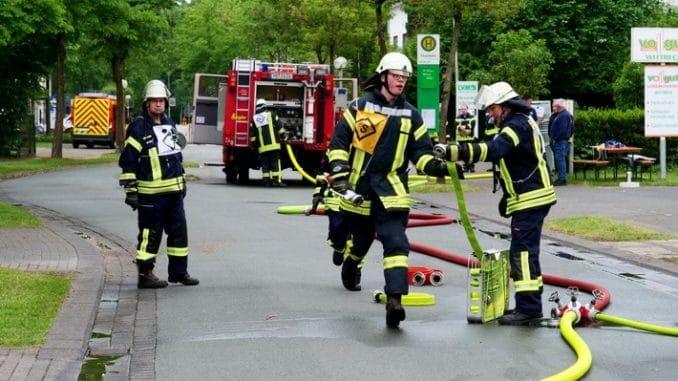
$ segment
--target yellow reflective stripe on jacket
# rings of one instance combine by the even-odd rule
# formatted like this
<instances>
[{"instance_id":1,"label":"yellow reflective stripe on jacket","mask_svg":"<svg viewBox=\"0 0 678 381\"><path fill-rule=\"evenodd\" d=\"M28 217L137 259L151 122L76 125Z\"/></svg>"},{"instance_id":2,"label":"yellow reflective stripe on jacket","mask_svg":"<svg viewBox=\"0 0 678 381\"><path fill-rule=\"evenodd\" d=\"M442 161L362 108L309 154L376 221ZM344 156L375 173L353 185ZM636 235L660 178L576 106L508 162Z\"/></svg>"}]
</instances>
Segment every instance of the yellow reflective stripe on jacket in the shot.
<instances>
[{"instance_id":1,"label":"yellow reflective stripe on jacket","mask_svg":"<svg viewBox=\"0 0 678 381\"><path fill-rule=\"evenodd\" d=\"M141 152L142 151L143 147L140 142L139 142L134 138L131 136L129 136L125 141L125 145L129 145L139 152Z\"/></svg>"},{"instance_id":2,"label":"yellow reflective stripe on jacket","mask_svg":"<svg viewBox=\"0 0 678 381\"><path fill-rule=\"evenodd\" d=\"M411 198L409 194L403 194L405 195L385 196L381 196L380 199L385 209L387 210L395 208L400 209L409 209L411 206Z\"/></svg>"},{"instance_id":3,"label":"yellow reflective stripe on jacket","mask_svg":"<svg viewBox=\"0 0 678 381\"><path fill-rule=\"evenodd\" d=\"M356 149L351 166L351 171L349 175L349 183L354 187L355 187L360 177L360 173L362 170L365 161L366 155L364 151Z\"/></svg>"},{"instance_id":4,"label":"yellow reflective stripe on jacket","mask_svg":"<svg viewBox=\"0 0 678 381\"><path fill-rule=\"evenodd\" d=\"M337 197L331 196L326 196L328 197L324 197L324 203L326 207L333 211L339 212L340 208L340 201Z\"/></svg>"},{"instance_id":5,"label":"yellow reflective stripe on jacket","mask_svg":"<svg viewBox=\"0 0 678 381\"><path fill-rule=\"evenodd\" d=\"M126 173L122 173L119 177L119 180L136 180L136 174L132 172L124 172Z\"/></svg>"},{"instance_id":6,"label":"yellow reflective stripe on jacket","mask_svg":"<svg viewBox=\"0 0 678 381\"><path fill-rule=\"evenodd\" d=\"M403 165L404 161L404 157L407 146L410 130L411 132L411 119L405 118L401 118L400 132L395 152L395 156L391 167L391 172L393 172Z\"/></svg>"},{"instance_id":7,"label":"yellow reflective stripe on jacket","mask_svg":"<svg viewBox=\"0 0 678 381\"><path fill-rule=\"evenodd\" d=\"M168 256L183 257L189 256L188 255L189 251L188 247L172 247L168 246L167 248L167 252Z\"/></svg>"},{"instance_id":8,"label":"yellow reflective stripe on jacket","mask_svg":"<svg viewBox=\"0 0 678 381\"><path fill-rule=\"evenodd\" d=\"M358 206L353 205L351 202L341 197L339 201L341 210L352 213L365 216L369 216L371 208L371 200L365 200Z\"/></svg>"},{"instance_id":9,"label":"yellow reflective stripe on jacket","mask_svg":"<svg viewBox=\"0 0 678 381\"><path fill-rule=\"evenodd\" d=\"M395 256L385 257L383 260L383 269L386 270L396 268L408 268L408 256L404 255L397 255Z\"/></svg>"},{"instance_id":10,"label":"yellow reflective stripe on jacket","mask_svg":"<svg viewBox=\"0 0 678 381\"><path fill-rule=\"evenodd\" d=\"M162 170L160 162L160 158L159 156L157 147L151 147L148 152L151 171L151 178L154 180L158 180L162 178Z\"/></svg>"},{"instance_id":11,"label":"yellow reflective stripe on jacket","mask_svg":"<svg viewBox=\"0 0 678 381\"><path fill-rule=\"evenodd\" d=\"M502 134L506 134L512 141L514 146L518 146L520 140L518 136L514 130L508 127L504 128L503 128L501 132Z\"/></svg>"},{"instance_id":12,"label":"yellow reflective stripe on jacket","mask_svg":"<svg viewBox=\"0 0 678 381\"><path fill-rule=\"evenodd\" d=\"M533 141L535 149L535 154L537 155L538 169L541 179L541 183L545 185L551 183L549 170L547 165L546 160L539 160L543 157L542 152L544 151L543 144L542 146L543 141L540 130L538 125L535 121L528 117L528 123L533 131Z\"/></svg>"},{"instance_id":13,"label":"yellow reflective stripe on jacket","mask_svg":"<svg viewBox=\"0 0 678 381\"><path fill-rule=\"evenodd\" d=\"M517 211L529 209L552 204L556 202L556 195L553 186L549 186L545 188L542 188L512 196L507 199L507 215Z\"/></svg>"},{"instance_id":14,"label":"yellow reflective stripe on jacket","mask_svg":"<svg viewBox=\"0 0 678 381\"><path fill-rule=\"evenodd\" d=\"M140 194L156 194L178 192L182 191L184 188L184 181L183 176L162 180L154 180L150 181L138 180L138 189Z\"/></svg>"},{"instance_id":15,"label":"yellow reflective stripe on jacket","mask_svg":"<svg viewBox=\"0 0 678 381\"><path fill-rule=\"evenodd\" d=\"M495 127L490 129L486 129L485 131L485 135L488 136L497 135L495 134L499 133L500 129L499 127L495 125Z\"/></svg>"},{"instance_id":16,"label":"yellow reflective stripe on jacket","mask_svg":"<svg viewBox=\"0 0 678 381\"><path fill-rule=\"evenodd\" d=\"M425 155L420 156L415 165L416 169L421 172L424 172L424 169L428 163L430 161L434 159L433 155L427 154L423 154Z\"/></svg>"},{"instance_id":17,"label":"yellow reflective stripe on jacket","mask_svg":"<svg viewBox=\"0 0 678 381\"><path fill-rule=\"evenodd\" d=\"M422 124L415 130L414 135L415 140L418 140L426 134L428 133L428 129L426 128L425 124ZM410 122L411 124L411 119Z\"/></svg>"},{"instance_id":18,"label":"yellow reflective stripe on jacket","mask_svg":"<svg viewBox=\"0 0 678 381\"><path fill-rule=\"evenodd\" d=\"M355 118L350 109L348 108L344 110L343 116L349 127L350 127L351 131L355 131Z\"/></svg>"},{"instance_id":19,"label":"yellow reflective stripe on jacket","mask_svg":"<svg viewBox=\"0 0 678 381\"><path fill-rule=\"evenodd\" d=\"M347 162L349 159L349 153L347 150L339 149L328 150L328 161L331 162L338 160L345 161Z\"/></svg>"},{"instance_id":20,"label":"yellow reflective stripe on jacket","mask_svg":"<svg viewBox=\"0 0 678 381\"><path fill-rule=\"evenodd\" d=\"M408 193L405 187L400 178L396 172L391 172L387 175L387 179L391 185L397 196L401 196L408 195Z\"/></svg>"}]
</instances>

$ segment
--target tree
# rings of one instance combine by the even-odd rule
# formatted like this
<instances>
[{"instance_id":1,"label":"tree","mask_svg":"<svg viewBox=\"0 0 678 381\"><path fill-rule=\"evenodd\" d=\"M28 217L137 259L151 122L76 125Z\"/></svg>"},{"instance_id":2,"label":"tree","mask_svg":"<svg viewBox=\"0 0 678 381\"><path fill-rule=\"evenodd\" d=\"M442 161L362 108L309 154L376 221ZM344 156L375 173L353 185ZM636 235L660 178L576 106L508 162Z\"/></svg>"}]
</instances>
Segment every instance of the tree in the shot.
<instances>
[{"instance_id":1,"label":"tree","mask_svg":"<svg viewBox=\"0 0 678 381\"><path fill-rule=\"evenodd\" d=\"M445 62L445 70L441 73L443 77L443 84L441 94L441 126L445 126L450 117L449 108L452 101L452 82L456 82L458 75L456 71L459 40L462 33L462 27L465 18L477 12L481 13L495 20L499 20L507 15L517 11L522 5L522 1L512 1L496 0L492 1L478 0L456 0L448 1L426 0L408 0L404 1L406 12L413 12L413 34L426 30L430 33L436 33L441 34L441 52L443 47L448 47L448 56ZM440 128L439 137L441 141L445 141L445 128Z\"/></svg>"},{"instance_id":2,"label":"tree","mask_svg":"<svg viewBox=\"0 0 678 381\"><path fill-rule=\"evenodd\" d=\"M66 19L66 12L62 2L55 0L36 0L31 2L11 1L4 3L0 10L0 70L3 74L0 80L0 117L3 121L0 125L0 141L6 143L18 137L16 131L28 123L28 111L26 107L30 100L47 97L39 81L48 76L54 63L56 37L60 32L69 28ZM6 151L8 147L0 147L1 151Z\"/></svg>"},{"instance_id":3,"label":"tree","mask_svg":"<svg viewBox=\"0 0 678 381\"><path fill-rule=\"evenodd\" d=\"M163 38L167 38L169 30L166 11L177 5L174 1L168 0L92 0L94 12L90 26L89 33L93 40L98 45L91 47L108 60L110 65L113 80L116 85L116 96L118 100L125 100L125 91L122 82L126 74L126 62L132 50L146 51L156 49L161 42ZM124 140L124 107L118 107L115 114L116 132L116 142L119 150L123 147Z\"/></svg>"},{"instance_id":4,"label":"tree","mask_svg":"<svg viewBox=\"0 0 678 381\"><path fill-rule=\"evenodd\" d=\"M548 77L553 61L551 53L549 52L544 40L534 40L527 30L522 29L498 35L496 40L492 43L489 56L489 61L495 64L475 75L481 82L488 83L500 81L505 81L511 84L515 91L521 94L529 93L534 96L545 95L549 93L548 86Z\"/></svg>"},{"instance_id":5,"label":"tree","mask_svg":"<svg viewBox=\"0 0 678 381\"><path fill-rule=\"evenodd\" d=\"M644 108L644 67L641 63L627 62L624 66L619 76L615 81L613 85L613 92L616 107L621 109Z\"/></svg>"}]
</instances>

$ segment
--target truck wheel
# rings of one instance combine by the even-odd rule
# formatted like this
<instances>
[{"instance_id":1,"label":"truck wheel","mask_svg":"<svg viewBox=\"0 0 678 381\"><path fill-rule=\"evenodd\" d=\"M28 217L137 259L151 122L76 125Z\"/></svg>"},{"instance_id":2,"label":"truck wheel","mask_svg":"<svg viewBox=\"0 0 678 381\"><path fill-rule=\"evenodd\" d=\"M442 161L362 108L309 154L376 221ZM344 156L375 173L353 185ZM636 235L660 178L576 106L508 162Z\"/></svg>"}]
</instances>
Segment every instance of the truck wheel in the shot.
<instances>
[{"instance_id":1,"label":"truck wheel","mask_svg":"<svg viewBox=\"0 0 678 381\"><path fill-rule=\"evenodd\" d=\"M73 141L72 144L73 148L75 149L79 148L79 142Z\"/></svg>"},{"instance_id":2,"label":"truck wheel","mask_svg":"<svg viewBox=\"0 0 678 381\"><path fill-rule=\"evenodd\" d=\"M94 147L94 144L92 143L86 143L86 147L90 149Z\"/></svg>"},{"instance_id":3,"label":"truck wheel","mask_svg":"<svg viewBox=\"0 0 678 381\"><path fill-rule=\"evenodd\" d=\"M224 171L226 175L226 182L230 184L234 184L237 183L237 176L238 174L236 168L230 167L225 167Z\"/></svg>"},{"instance_id":4,"label":"truck wheel","mask_svg":"<svg viewBox=\"0 0 678 381\"><path fill-rule=\"evenodd\" d=\"M115 149L116 147L116 146L115 142L109 142L109 148L111 149Z\"/></svg>"},{"instance_id":5,"label":"truck wheel","mask_svg":"<svg viewBox=\"0 0 678 381\"><path fill-rule=\"evenodd\" d=\"M249 180L249 168L245 167L246 168L240 168L238 172L238 183L241 184L248 184Z\"/></svg>"}]
</instances>

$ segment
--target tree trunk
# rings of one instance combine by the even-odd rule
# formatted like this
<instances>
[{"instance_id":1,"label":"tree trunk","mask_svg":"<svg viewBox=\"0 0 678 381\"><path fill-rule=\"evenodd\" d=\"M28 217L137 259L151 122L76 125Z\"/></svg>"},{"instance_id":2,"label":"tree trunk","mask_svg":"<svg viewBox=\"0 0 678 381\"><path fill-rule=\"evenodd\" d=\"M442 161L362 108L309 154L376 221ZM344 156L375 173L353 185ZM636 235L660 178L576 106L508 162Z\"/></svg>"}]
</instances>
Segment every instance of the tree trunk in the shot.
<instances>
[{"instance_id":1,"label":"tree trunk","mask_svg":"<svg viewBox=\"0 0 678 381\"><path fill-rule=\"evenodd\" d=\"M387 50L384 32L383 17L382 7L385 1L385 0L375 0L376 10L377 35L380 52L380 56L384 56L387 52Z\"/></svg>"},{"instance_id":2,"label":"tree trunk","mask_svg":"<svg viewBox=\"0 0 678 381\"><path fill-rule=\"evenodd\" d=\"M439 142L445 142L446 136L446 131L448 127L449 113L450 104L454 101L451 98L451 91L453 80L456 85L457 72L456 74L456 62L458 46L459 36L462 24L462 14L460 9L455 11L453 16L452 39L445 73L446 73L443 85L441 104L439 138ZM454 92L456 95L456 87Z\"/></svg>"},{"instance_id":3,"label":"tree trunk","mask_svg":"<svg viewBox=\"0 0 678 381\"><path fill-rule=\"evenodd\" d=\"M65 105L65 58L66 54L65 47L65 33L61 33L57 35L56 79L56 113L52 147L51 158L61 159L63 156L62 150L63 146L63 134L64 130L63 125L63 120L65 116L64 103Z\"/></svg>"},{"instance_id":4,"label":"tree trunk","mask_svg":"<svg viewBox=\"0 0 678 381\"><path fill-rule=\"evenodd\" d=\"M112 58L112 64L113 78L116 85L116 92L117 104L115 110L115 129L116 127L115 139L117 147L117 151L120 152L124 144L125 130L124 131L125 123L125 90L122 85L122 80L124 76L124 60L125 62L124 55L120 54L114 54Z\"/></svg>"}]
</instances>

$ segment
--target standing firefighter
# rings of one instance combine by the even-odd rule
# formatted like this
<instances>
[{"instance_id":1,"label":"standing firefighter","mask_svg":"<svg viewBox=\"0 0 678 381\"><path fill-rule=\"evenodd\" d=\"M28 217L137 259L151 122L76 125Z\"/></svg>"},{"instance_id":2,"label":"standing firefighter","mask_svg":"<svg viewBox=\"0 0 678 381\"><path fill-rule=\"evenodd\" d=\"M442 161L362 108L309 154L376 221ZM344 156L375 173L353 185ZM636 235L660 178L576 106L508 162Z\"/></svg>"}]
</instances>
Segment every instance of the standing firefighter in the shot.
<instances>
[{"instance_id":1,"label":"standing firefighter","mask_svg":"<svg viewBox=\"0 0 678 381\"><path fill-rule=\"evenodd\" d=\"M406 82L412 71L411 61L404 54L392 52L385 55L381 60L374 75L363 84L365 90L372 90L371 94L354 100L344 112L334 131L328 152L331 183L334 190L347 195L351 189L365 198L359 205L347 199L341 199L341 207L347 214L353 245L342 265L341 277L344 287L353 291L360 290L361 264L377 234L383 244L383 267L387 299L386 308L386 323L388 327L398 327L400 322L405 319L405 311L401 304L401 296L409 293L407 276L409 245L405 230L409 216L410 200L407 177L409 161L415 163L417 169L433 176L448 176L446 162L434 158L432 151L433 146L422 118L415 107L406 101L403 92Z\"/></svg>"},{"instance_id":2,"label":"standing firefighter","mask_svg":"<svg viewBox=\"0 0 678 381\"><path fill-rule=\"evenodd\" d=\"M261 163L262 175L262 184L265 186L271 186L282 187L286 186L282 181L282 173L280 159L280 154L281 146L279 137L285 135L285 130L279 127L278 117L269 110L266 110L266 103L264 99L258 99L256 105L256 112L251 123L250 132L250 140L257 149Z\"/></svg>"},{"instance_id":3,"label":"standing firefighter","mask_svg":"<svg viewBox=\"0 0 678 381\"><path fill-rule=\"evenodd\" d=\"M127 129L125 144L119 159L119 166L123 169L119 179L120 186L124 186L126 195L125 202L138 212L138 242L136 250L136 261L139 273L138 280L138 288L160 288L167 287L168 283L158 278L153 272L156 259L162 239L164 230L167 234L167 245L169 282L187 285L196 285L200 282L187 273L188 248L187 229L183 200L187 192L180 145L176 141L176 126L164 113L169 103L170 92L160 80L150 80L144 90L143 114L134 119Z\"/></svg>"},{"instance_id":4,"label":"standing firefighter","mask_svg":"<svg viewBox=\"0 0 678 381\"><path fill-rule=\"evenodd\" d=\"M542 317L542 307L541 298L543 283L539 257L541 232L544 220L556 199L543 153L544 145L539 128L536 123L529 115L531 107L521 99L507 82L499 82L488 86L483 86L475 99L476 105L479 110L487 108L490 115L500 127L500 133L490 142L452 145L447 147L448 159L454 161L461 160L468 163L483 161L499 162L501 177L501 185L504 193L499 206L499 211L502 216L511 218L511 229L510 262L515 291L515 310L499 319L500 324L511 325L523 325Z\"/></svg>"}]
</instances>

